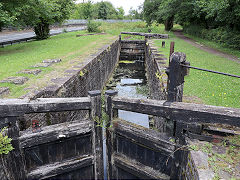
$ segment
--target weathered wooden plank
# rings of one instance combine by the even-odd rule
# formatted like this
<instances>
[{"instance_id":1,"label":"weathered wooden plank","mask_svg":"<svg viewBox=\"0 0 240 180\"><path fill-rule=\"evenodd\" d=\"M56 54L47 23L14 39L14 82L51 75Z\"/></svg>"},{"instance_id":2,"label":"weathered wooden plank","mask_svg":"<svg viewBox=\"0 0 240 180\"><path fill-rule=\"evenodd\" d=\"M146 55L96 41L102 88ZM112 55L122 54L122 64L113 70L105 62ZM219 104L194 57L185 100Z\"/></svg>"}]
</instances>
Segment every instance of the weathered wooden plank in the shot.
<instances>
[{"instance_id":1,"label":"weathered wooden plank","mask_svg":"<svg viewBox=\"0 0 240 180\"><path fill-rule=\"evenodd\" d=\"M56 175L63 174L67 172L73 171L84 167L93 165L93 156L89 156L85 157L73 159L67 160L69 161L60 162L44 166L41 167L31 172L27 175L27 179L44 179L56 176Z\"/></svg>"},{"instance_id":2,"label":"weathered wooden plank","mask_svg":"<svg viewBox=\"0 0 240 180\"><path fill-rule=\"evenodd\" d=\"M144 49L145 47L145 43L143 44L135 44L137 43L132 44L123 42L122 44L121 42L121 49Z\"/></svg>"},{"instance_id":3,"label":"weathered wooden plank","mask_svg":"<svg viewBox=\"0 0 240 180\"><path fill-rule=\"evenodd\" d=\"M97 90L98 91L89 91L88 93L89 97L91 100L91 117L90 115L91 120L94 125L94 127L92 137L92 145L94 153L94 163L95 179L103 179L104 177L103 158L103 134L102 129L103 124L101 124L102 122L102 108L101 91Z\"/></svg>"},{"instance_id":4,"label":"weathered wooden plank","mask_svg":"<svg viewBox=\"0 0 240 180\"><path fill-rule=\"evenodd\" d=\"M134 49L136 48L132 49L134 48L125 49L127 48L123 49L121 49L121 55L122 53L125 54L129 54L127 53L132 54L139 54L144 55L145 51L144 48L138 49Z\"/></svg>"},{"instance_id":5,"label":"weathered wooden plank","mask_svg":"<svg viewBox=\"0 0 240 180\"><path fill-rule=\"evenodd\" d=\"M19 129L17 121L17 117L8 117L9 121L9 125L7 131L7 135L12 139L11 143L14 149L7 154L8 155L3 155L0 157L2 161L1 163L4 165L5 172L8 178L12 180L21 180L26 178L26 170L24 162L24 157L19 145L19 138L18 140L19 134Z\"/></svg>"},{"instance_id":6,"label":"weathered wooden plank","mask_svg":"<svg viewBox=\"0 0 240 180\"><path fill-rule=\"evenodd\" d=\"M121 43L124 44L122 43L129 44L143 44L147 43L143 40L122 40Z\"/></svg>"},{"instance_id":7,"label":"weathered wooden plank","mask_svg":"<svg viewBox=\"0 0 240 180\"><path fill-rule=\"evenodd\" d=\"M132 141L142 145L150 149L154 149L156 151L160 151L164 154L168 156L172 154L175 149L175 144L169 141L171 138L162 133L157 132L153 130L145 128L140 126L136 126L136 125L125 121L123 120L117 119L113 121L113 124L114 132Z\"/></svg>"},{"instance_id":8,"label":"weathered wooden plank","mask_svg":"<svg viewBox=\"0 0 240 180\"><path fill-rule=\"evenodd\" d=\"M121 50L121 56L144 56L145 54L145 52L144 51L140 52L122 52Z\"/></svg>"},{"instance_id":9,"label":"weathered wooden plank","mask_svg":"<svg viewBox=\"0 0 240 180\"><path fill-rule=\"evenodd\" d=\"M39 98L34 100L24 99L1 99L0 102L0 117L18 116L23 114L32 113L53 112L67 111L84 110L90 110L91 106L90 101L90 99L86 97L81 97L83 98Z\"/></svg>"},{"instance_id":10,"label":"weathered wooden plank","mask_svg":"<svg viewBox=\"0 0 240 180\"><path fill-rule=\"evenodd\" d=\"M145 45L138 46L136 45L131 46L130 44L123 44L121 48L121 51L125 51L136 50L134 51L139 50L145 50Z\"/></svg>"},{"instance_id":11,"label":"weathered wooden plank","mask_svg":"<svg viewBox=\"0 0 240 180\"><path fill-rule=\"evenodd\" d=\"M92 127L92 123L89 121L84 120L86 121L82 121L68 122L64 123L50 126L43 127L41 132L35 133L30 132L32 131L25 131L21 132L21 136L19 137L20 143L20 147L25 148L41 144L46 143L60 139L68 138L74 136L80 135L81 134L85 134L91 132Z\"/></svg>"},{"instance_id":12,"label":"weathered wooden plank","mask_svg":"<svg viewBox=\"0 0 240 180\"><path fill-rule=\"evenodd\" d=\"M146 166L134 160L130 160L127 158L126 157L115 154L113 156L113 161L115 165L116 166L121 168L128 172L137 176L142 179L151 179L166 180L171 178L169 176L158 171L153 169L153 168Z\"/></svg>"},{"instance_id":13,"label":"weathered wooden plank","mask_svg":"<svg viewBox=\"0 0 240 180\"><path fill-rule=\"evenodd\" d=\"M147 33L133 32L121 32L121 34L135 35L144 36L148 38L153 38L164 39L168 39L169 35L168 37L168 34L163 34L151 33Z\"/></svg>"},{"instance_id":14,"label":"weathered wooden plank","mask_svg":"<svg viewBox=\"0 0 240 180\"><path fill-rule=\"evenodd\" d=\"M221 107L207 105L177 102L173 102L159 101L146 99L142 100L143 99L132 98L114 97L112 101L114 108L128 111L137 112L145 114L149 114L157 116L165 117L169 119L173 119L177 121L189 122L190 123L194 122L199 123L217 123L228 124L234 126L240 127L240 109Z\"/></svg>"}]
</instances>

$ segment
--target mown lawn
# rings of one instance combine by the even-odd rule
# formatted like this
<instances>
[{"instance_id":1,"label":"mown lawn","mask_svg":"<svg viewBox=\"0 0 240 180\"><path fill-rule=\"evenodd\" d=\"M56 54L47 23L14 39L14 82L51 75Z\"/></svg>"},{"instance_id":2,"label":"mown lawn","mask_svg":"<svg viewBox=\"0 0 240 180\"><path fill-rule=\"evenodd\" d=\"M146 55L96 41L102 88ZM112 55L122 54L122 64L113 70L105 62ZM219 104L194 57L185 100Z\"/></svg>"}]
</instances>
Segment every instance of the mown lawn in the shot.
<instances>
[{"instance_id":1,"label":"mown lawn","mask_svg":"<svg viewBox=\"0 0 240 180\"><path fill-rule=\"evenodd\" d=\"M231 107L240 108L240 79L210 73L191 69L190 74L185 78L184 91L184 96L190 96L190 99L199 99L199 102L203 101L203 103L211 105ZM155 40L156 45L158 46L160 51L162 51L168 58L169 56L170 41L175 41L175 52L184 52L187 57L187 61L189 61L192 66L214 70L237 75L240 75L240 63L234 62L230 60L211 54L192 46L191 45L176 37L173 33L169 33L170 35L170 39L166 40L166 47L161 49L161 40Z\"/></svg>"},{"instance_id":2,"label":"mown lawn","mask_svg":"<svg viewBox=\"0 0 240 180\"><path fill-rule=\"evenodd\" d=\"M27 92L26 88L27 88L33 83L38 81L42 78L47 74L53 71L59 71L56 69L60 69L65 67L70 66L67 62L74 59L78 58L77 61L81 61L90 54L96 51L105 44L107 44L115 38L117 38L112 35L104 35L86 36L76 37L77 33L78 34L88 33L85 31L81 31L75 32L61 34L56 36L53 36L46 40L40 41L35 41L7 46L3 48L0 48L0 80L13 76L23 76L31 78L26 84L22 85L16 85L8 83L0 83L0 87L9 87L11 92L9 97L19 97ZM36 76L34 75L18 74L16 73L20 71L26 69L35 69L31 66L41 62L46 59L54 59L56 58L61 58L62 62L46 68L36 68L43 70L40 74Z\"/></svg>"}]
</instances>

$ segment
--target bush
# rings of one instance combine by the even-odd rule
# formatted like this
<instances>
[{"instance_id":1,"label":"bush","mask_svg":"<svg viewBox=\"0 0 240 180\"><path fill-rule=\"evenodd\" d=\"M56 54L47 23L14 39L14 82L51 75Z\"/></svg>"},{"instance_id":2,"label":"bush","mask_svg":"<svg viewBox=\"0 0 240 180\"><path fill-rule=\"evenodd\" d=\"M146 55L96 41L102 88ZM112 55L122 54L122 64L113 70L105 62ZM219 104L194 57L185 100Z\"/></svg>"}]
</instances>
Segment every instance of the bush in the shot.
<instances>
[{"instance_id":1,"label":"bush","mask_svg":"<svg viewBox=\"0 0 240 180\"><path fill-rule=\"evenodd\" d=\"M89 19L87 26L87 31L90 32L97 32L98 33L102 31L98 28L102 25L101 24L100 22L90 21Z\"/></svg>"},{"instance_id":2,"label":"bush","mask_svg":"<svg viewBox=\"0 0 240 180\"><path fill-rule=\"evenodd\" d=\"M240 50L240 45L239 47L240 41L240 32L231 30L223 27L221 27L214 29L204 29L203 27L197 26L195 26L191 25L193 26L184 27L184 32L191 35L195 36L212 41L213 41L229 48Z\"/></svg>"}]
</instances>

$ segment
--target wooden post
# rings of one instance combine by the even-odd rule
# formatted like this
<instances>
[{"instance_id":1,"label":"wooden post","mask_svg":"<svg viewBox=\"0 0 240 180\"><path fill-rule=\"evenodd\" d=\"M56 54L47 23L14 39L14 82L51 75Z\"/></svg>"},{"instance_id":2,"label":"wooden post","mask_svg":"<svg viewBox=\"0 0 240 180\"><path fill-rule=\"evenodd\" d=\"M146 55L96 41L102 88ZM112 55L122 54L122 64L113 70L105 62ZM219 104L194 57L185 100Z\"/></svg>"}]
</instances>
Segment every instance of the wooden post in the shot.
<instances>
[{"instance_id":1,"label":"wooden post","mask_svg":"<svg viewBox=\"0 0 240 180\"><path fill-rule=\"evenodd\" d=\"M178 52L173 52L170 58L170 62L168 70L168 94L167 101L172 102L182 102L183 95L184 77L184 76L188 74L188 71L186 67L181 66L181 64L191 64L188 62L186 62L186 55L183 53ZM181 176L181 170L184 165L185 165L183 161L185 158L186 160L186 154L184 150L178 148L181 146L183 146L187 143L185 143L185 139L183 135L184 124L178 120L181 120L181 116L180 119L171 119L171 121L173 125L172 130L176 130L172 134L178 139L178 143L179 147L177 145L174 154L174 165L172 168L171 175L171 179L179 179ZM174 47L173 50L174 51Z\"/></svg>"},{"instance_id":2,"label":"wooden post","mask_svg":"<svg viewBox=\"0 0 240 180\"><path fill-rule=\"evenodd\" d=\"M174 52L175 44L175 42L171 42L170 47L169 61L169 65L171 60L171 56Z\"/></svg>"},{"instance_id":3,"label":"wooden post","mask_svg":"<svg viewBox=\"0 0 240 180\"><path fill-rule=\"evenodd\" d=\"M105 92L106 106L106 112L108 115L108 119L109 117L106 127L110 127L112 119L117 116L117 110L113 110L112 102L112 98L118 94L118 92L114 90L108 90Z\"/></svg>"},{"instance_id":4,"label":"wooden post","mask_svg":"<svg viewBox=\"0 0 240 180\"><path fill-rule=\"evenodd\" d=\"M106 131L106 135L107 153L107 159L108 175L108 179L116 179L114 178L116 175L116 171L114 166L112 163L112 154L114 151L114 146L113 142L114 134L111 130L110 126L113 118L117 116L117 110L113 110L112 99L112 98L118 94L118 92L114 90L109 90L105 92L106 106L106 112L108 115L108 122L106 127L107 127Z\"/></svg>"},{"instance_id":5,"label":"wooden post","mask_svg":"<svg viewBox=\"0 0 240 180\"><path fill-rule=\"evenodd\" d=\"M104 179L104 175L103 158L103 136L102 132L103 124L102 118L101 101L101 91L97 90L95 91L89 91L88 93L89 97L91 100L91 110L90 117L94 124L93 136L92 140L94 153L94 160L95 180L100 179Z\"/></svg>"},{"instance_id":6,"label":"wooden post","mask_svg":"<svg viewBox=\"0 0 240 180\"><path fill-rule=\"evenodd\" d=\"M8 125L7 134L9 138L13 138L12 139L11 143L14 149L6 155L2 155L1 157L2 161L3 168L4 166L5 173L8 178L8 179L15 180L19 180L26 179L26 171L23 153L22 152L20 149L19 136L19 129L17 121L17 117L7 117L3 119L5 119L8 121Z\"/></svg>"},{"instance_id":7,"label":"wooden post","mask_svg":"<svg viewBox=\"0 0 240 180\"><path fill-rule=\"evenodd\" d=\"M121 35L119 35L119 42L121 42Z\"/></svg>"},{"instance_id":8,"label":"wooden post","mask_svg":"<svg viewBox=\"0 0 240 180\"><path fill-rule=\"evenodd\" d=\"M162 41L162 48L165 48L165 41Z\"/></svg>"},{"instance_id":9,"label":"wooden post","mask_svg":"<svg viewBox=\"0 0 240 180\"><path fill-rule=\"evenodd\" d=\"M184 76L187 75L187 71L188 72L185 67L181 66L181 64L186 64L186 56L184 53L176 52L172 54L170 58L170 62L169 67L167 72L168 76L168 94L167 101L172 102L182 102L183 92L184 80Z\"/></svg>"}]
</instances>

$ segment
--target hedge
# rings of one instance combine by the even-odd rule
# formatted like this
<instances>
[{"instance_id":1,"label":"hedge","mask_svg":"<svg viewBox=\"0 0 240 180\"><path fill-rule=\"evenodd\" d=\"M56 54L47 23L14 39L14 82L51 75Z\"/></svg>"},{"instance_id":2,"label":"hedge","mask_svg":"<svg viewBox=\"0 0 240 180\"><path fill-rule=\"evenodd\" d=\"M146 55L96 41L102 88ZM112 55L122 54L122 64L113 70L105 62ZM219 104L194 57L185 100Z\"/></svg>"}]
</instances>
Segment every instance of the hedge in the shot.
<instances>
[{"instance_id":1,"label":"hedge","mask_svg":"<svg viewBox=\"0 0 240 180\"><path fill-rule=\"evenodd\" d=\"M222 27L221 27L214 29L205 29L199 26L187 26L189 27L184 27L183 29L185 33L195 36L215 42L223 45L223 46L235 49L240 50L240 32L238 31L233 31L229 29Z\"/></svg>"}]
</instances>

